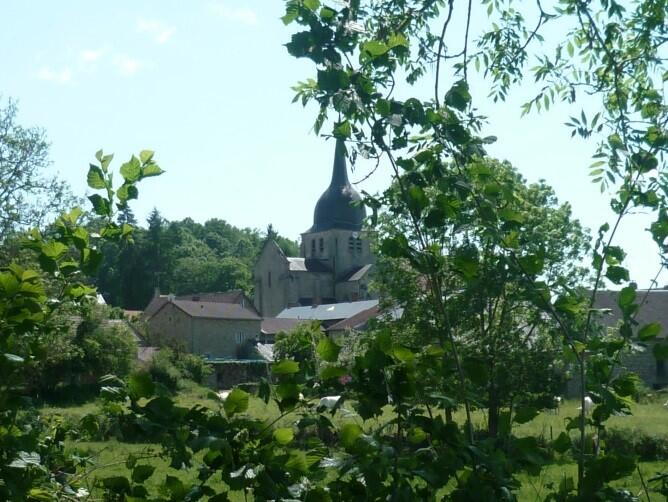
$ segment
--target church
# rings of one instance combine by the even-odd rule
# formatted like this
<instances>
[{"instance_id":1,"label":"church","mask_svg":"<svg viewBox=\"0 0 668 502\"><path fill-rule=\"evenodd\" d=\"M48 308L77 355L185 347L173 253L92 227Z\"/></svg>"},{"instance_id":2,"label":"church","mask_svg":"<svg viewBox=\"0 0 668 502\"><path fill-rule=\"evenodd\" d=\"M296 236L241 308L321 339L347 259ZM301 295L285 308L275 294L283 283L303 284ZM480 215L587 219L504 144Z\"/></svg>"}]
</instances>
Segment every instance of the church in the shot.
<instances>
[{"instance_id":1,"label":"church","mask_svg":"<svg viewBox=\"0 0 668 502\"><path fill-rule=\"evenodd\" d=\"M345 142L337 140L335 150L332 175L330 184L315 205L313 225L301 235L300 257L287 257L272 238L266 240L254 269L254 305L263 317L273 317L288 307L305 306L365 300L375 297L369 292L369 282L374 260L370 247L369 234L362 229L366 213L360 195L350 184L347 172Z\"/></svg>"}]
</instances>

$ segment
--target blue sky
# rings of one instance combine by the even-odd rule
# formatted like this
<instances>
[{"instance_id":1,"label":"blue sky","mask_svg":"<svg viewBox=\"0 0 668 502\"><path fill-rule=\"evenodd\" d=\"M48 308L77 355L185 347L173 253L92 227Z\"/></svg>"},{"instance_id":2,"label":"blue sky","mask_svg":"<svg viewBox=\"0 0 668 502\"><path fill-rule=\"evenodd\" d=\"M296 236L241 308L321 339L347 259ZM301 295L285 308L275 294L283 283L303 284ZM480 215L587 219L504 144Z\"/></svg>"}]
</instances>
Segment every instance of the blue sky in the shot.
<instances>
[{"instance_id":1,"label":"blue sky","mask_svg":"<svg viewBox=\"0 0 668 502\"><path fill-rule=\"evenodd\" d=\"M311 225L313 205L330 180L333 144L315 136L311 128L316 111L292 103L292 84L313 75L311 64L291 58L283 46L291 33L281 22L282 0L157 0L104 2L32 0L1 0L0 11L3 27L0 33L0 94L19 100L19 123L43 127L49 137L54 170L69 181L76 193L84 196L86 167L99 147L116 154L116 166L143 148L153 149L166 174L140 187L140 197L132 207L141 222L155 205L170 221L190 216L197 221L218 217L238 226L263 229L271 222L279 232L294 239ZM530 94L530 89L517 90L506 103L490 103L484 82L474 76L471 84L474 100L489 119L485 132L500 138L489 153L512 162L531 182L543 178L555 188L560 199L571 202L576 216L592 230L611 217L605 200L586 175L595 144L573 139L563 123L582 106L595 112L595 102L579 103L573 110L560 105L546 114L520 118L520 105ZM655 249L642 230L649 224L646 217L630 217L622 226L620 243L629 251L628 265L640 286L647 286L658 268ZM388 184L389 171L382 169L358 187L373 193ZM350 178L360 180L371 166L360 164ZM431 93L427 86L409 91L428 99ZM485 17L481 12L474 12L474 21Z\"/></svg>"}]
</instances>

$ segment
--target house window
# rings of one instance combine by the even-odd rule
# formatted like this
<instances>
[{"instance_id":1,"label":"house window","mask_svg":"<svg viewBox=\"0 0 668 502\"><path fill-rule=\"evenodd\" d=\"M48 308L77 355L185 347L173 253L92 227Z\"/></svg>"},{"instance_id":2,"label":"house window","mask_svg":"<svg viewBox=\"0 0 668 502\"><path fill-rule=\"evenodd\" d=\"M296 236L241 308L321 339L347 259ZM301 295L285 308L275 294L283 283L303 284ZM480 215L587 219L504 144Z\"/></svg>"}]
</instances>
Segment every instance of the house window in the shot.
<instances>
[{"instance_id":1,"label":"house window","mask_svg":"<svg viewBox=\"0 0 668 502\"><path fill-rule=\"evenodd\" d=\"M351 235L348 240L348 250L353 253L355 245L355 240Z\"/></svg>"},{"instance_id":2,"label":"house window","mask_svg":"<svg viewBox=\"0 0 668 502\"><path fill-rule=\"evenodd\" d=\"M319 238L319 251L321 255L324 251L324 240L323 238Z\"/></svg>"},{"instance_id":3,"label":"house window","mask_svg":"<svg viewBox=\"0 0 668 502\"><path fill-rule=\"evenodd\" d=\"M355 242L355 247L358 254L361 254L362 250L362 242L360 238L357 238Z\"/></svg>"},{"instance_id":4,"label":"house window","mask_svg":"<svg viewBox=\"0 0 668 502\"><path fill-rule=\"evenodd\" d=\"M268 288L271 288L271 272L268 272L268 277L267 275L268 283Z\"/></svg>"},{"instance_id":5,"label":"house window","mask_svg":"<svg viewBox=\"0 0 668 502\"><path fill-rule=\"evenodd\" d=\"M316 252L316 240L314 239L312 239L311 244L311 256L315 256Z\"/></svg>"},{"instance_id":6,"label":"house window","mask_svg":"<svg viewBox=\"0 0 668 502\"><path fill-rule=\"evenodd\" d=\"M245 337L244 333L241 333L239 332L235 334L235 340L237 345L239 345L243 344L245 340Z\"/></svg>"}]
</instances>

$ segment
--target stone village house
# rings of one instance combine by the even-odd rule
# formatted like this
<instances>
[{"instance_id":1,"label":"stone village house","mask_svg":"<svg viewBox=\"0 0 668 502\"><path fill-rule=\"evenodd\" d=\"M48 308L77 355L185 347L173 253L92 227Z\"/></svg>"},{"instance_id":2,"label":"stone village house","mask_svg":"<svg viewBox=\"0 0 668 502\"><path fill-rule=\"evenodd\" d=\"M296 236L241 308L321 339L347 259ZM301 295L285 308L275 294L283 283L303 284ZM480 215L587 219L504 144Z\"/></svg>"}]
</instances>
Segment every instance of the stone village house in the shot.
<instances>
[{"instance_id":1,"label":"stone village house","mask_svg":"<svg viewBox=\"0 0 668 502\"><path fill-rule=\"evenodd\" d=\"M248 298L240 290L227 293L207 294L176 297L172 295L155 297L145 311L144 316L150 336L160 342L175 341L181 343L185 349L194 354L200 355L212 360L219 359L238 359L249 344L255 342L261 331L261 318Z\"/></svg>"}]
</instances>

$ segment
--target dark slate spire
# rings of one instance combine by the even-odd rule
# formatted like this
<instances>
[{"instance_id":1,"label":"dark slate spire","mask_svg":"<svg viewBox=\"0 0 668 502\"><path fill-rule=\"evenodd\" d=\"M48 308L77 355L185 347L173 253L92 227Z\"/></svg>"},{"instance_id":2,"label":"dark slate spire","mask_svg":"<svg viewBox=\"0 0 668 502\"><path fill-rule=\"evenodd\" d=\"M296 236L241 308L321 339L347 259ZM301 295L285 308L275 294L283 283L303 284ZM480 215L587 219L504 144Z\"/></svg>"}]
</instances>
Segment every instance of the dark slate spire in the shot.
<instances>
[{"instance_id":1,"label":"dark slate spire","mask_svg":"<svg viewBox=\"0 0 668 502\"><path fill-rule=\"evenodd\" d=\"M362 200L359 194L351 185L347 175L345 143L339 138L336 142L333 170L330 185L317 202L314 213L314 226L308 231L317 232L332 229L343 229L357 231L361 230L363 221L366 215L363 205L350 205L354 202Z\"/></svg>"}]
</instances>

